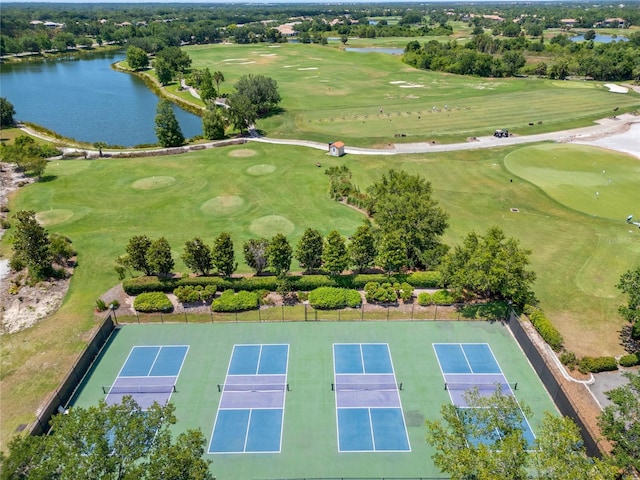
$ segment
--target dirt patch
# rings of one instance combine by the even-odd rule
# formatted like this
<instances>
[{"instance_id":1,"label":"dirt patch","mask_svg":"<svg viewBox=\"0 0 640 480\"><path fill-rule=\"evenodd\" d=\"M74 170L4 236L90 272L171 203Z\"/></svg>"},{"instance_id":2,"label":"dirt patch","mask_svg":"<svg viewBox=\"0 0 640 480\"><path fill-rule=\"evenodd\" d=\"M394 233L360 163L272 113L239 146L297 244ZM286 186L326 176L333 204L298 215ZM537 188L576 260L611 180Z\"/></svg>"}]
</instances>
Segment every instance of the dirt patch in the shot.
<instances>
[{"instance_id":1,"label":"dirt patch","mask_svg":"<svg viewBox=\"0 0 640 480\"><path fill-rule=\"evenodd\" d=\"M254 150L250 149L235 149L237 150L232 150L228 155L232 157L239 157L243 158L246 157L250 157L255 155L258 153Z\"/></svg>"}]
</instances>

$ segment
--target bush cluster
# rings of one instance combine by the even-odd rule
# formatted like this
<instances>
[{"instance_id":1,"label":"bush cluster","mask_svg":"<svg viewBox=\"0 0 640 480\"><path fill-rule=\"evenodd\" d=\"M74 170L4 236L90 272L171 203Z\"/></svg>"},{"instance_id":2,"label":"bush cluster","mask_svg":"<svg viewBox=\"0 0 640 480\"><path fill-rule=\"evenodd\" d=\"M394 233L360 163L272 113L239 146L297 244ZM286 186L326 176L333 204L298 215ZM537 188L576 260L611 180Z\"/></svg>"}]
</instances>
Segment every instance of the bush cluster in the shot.
<instances>
[{"instance_id":1,"label":"bush cluster","mask_svg":"<svg viewBox=\"0 0 640 480\"><path fill-rule=\"evenodd\" d=\"M631 336L633 340L640 340L640 321L637 321L633 324L631 332Z\"/></svg>"},{"instance_id":2,"label":"bush cluster","mask_svg":"<svg viewBox=\"0 0 640 480\"><path fill-rule=\"evenodd\" d=\"M236 293L232 290L225 290L220 296L212 302L212 310L216 312L236 312L257 309L259 306L259 297L257 293L248 291L240 291Z\"/></svg>"},{"instance_id":3,"label":"bush cluster","mask_svg":"<svg viewBox=\"0 0 640 480\"><path fill-rule=\"evenodd\" d=\"M181 303L185 303L208 302L212 301L218 288L214 285L208 285L204 286L200 285L193 286L189 285L183 285L174 289L173 292Z\"/></svg>"},{"instance_id":4,"label":"bush cluster","mask_svg":"<svg viewBox=\"0 0 640 480\"><path fill-rule=\"evenodd\" d=\"M236 291L256 291L260 290L277 291L278 287L278 280L276 276L263 276L228 278L213 276L189 277L160 279L155 276L142 276L123 280L123 288L128 295L137 295L144 292L158 291L170 293L180 286L200 286L214 285L219 292L230 289ZM373 282L382 283L401 284L400 289L405 290L402 285L407 284L415 288L426 288L440 282L440 272L417 272L409 275L402 275L388 276L381 274L364 274L329 277L325 275L292 275L288 277L292 290L305 291L311 291L320 287L337 287L360 290L364 288L367 283Z\"/></svg>"},{"instance_id":5,"label":"bush cluster","mask_svg":"<svg viewBox=\"0 0 640 480\"><path fill-rule=\"evenodd\" d=\"M575 369L578 363L578 360L574 352L567 351L563 351L559 358L562 364L566 366L571 370Z\"/></svg>"},{"instance_id":6,"label":"bush cluster","mask_svg":"<svg viewBox=\"0 0 640 480\"><path fill-rule=\"evenodd\" d=\"M419 305L424 306L432 305L447 306L456 303L459 299L456 294L448 290L439 290L430 294L427 292L421 292L418 296L418 301Z\"/></svg>"},{"instance_id":7,"label":"bush cluster","mask_svg":"<svg viewBox=\"0 0 640 480\"><path fill-rule=\"evenodd\" d=\"M618 369L618 365L615 358L610 356L600 357L589 357L587 356L580 359L578 363L578 368L580 372L585 373L596 373L606 371L612 371Z\"/></svg>"},{"instance_id":8,"label":"bush cluster","mask_svg":"<svg viewBox=\"0 0 640 480\"><path fill-rule=\"evenodd\" d=\"M631 353L633 354L629 354L622 356L619 360L619 364L624 367L631 367L636 365L640 365L640 354L638 353Z\"/></svg>"},{"instance_id":9,"label":"bush cluster","mask_svg":"<svg viewBox=\"0 0 640 480\"><path fill-rule=\"evenodd\" d=\"M553 350L557 352L561 350L564 342L560 333L546 317L542 311L538 308L530 305L525 305L524 312L528 317L535 328L545 341L551 346Z\"/></svg>"},{"instance_id":10,"label":"bush cluster","mask_svg":"<svg viewBox=\"0 0 640 480\"><path fill-rule=\"evenodd\" d=\"M161 292L145 292L137 296L134 301L134 310L147 313L158 312L168 313L173 311L173 305L165 293Z\"/></svg>"},{"instance_id":11,"label":"bush cluster","mask_svg":"<svg viewBox=\"0 0 640 480\"><path fill-rule=\"evenodd\" d=\"M397 303L398 295L397 297L396 288L390 283L369 282L364 287L366 302L373 303Z\"/></svg>"},{"instance_id":12,"label":"bush cluster","mask_svg":"<svg viewBox=\"0 0 640 480\"><path fill-rule=\"evenodd\" d=\"M361 305L361 298L358 291L343 288L333 287L320 287L308 293L309 294L308 298L311 306L317 309L339 309L347 307L356 308Z\"/></svg>"}]
</instances>

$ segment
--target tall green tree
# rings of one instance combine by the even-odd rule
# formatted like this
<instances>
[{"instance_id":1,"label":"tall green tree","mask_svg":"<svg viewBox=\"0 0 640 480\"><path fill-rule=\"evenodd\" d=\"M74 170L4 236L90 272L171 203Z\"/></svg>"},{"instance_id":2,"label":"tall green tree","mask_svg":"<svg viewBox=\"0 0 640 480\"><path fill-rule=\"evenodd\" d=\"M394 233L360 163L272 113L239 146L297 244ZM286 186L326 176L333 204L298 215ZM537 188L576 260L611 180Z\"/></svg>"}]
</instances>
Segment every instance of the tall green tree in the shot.
<instances>
[{"instance_id":1,"label":"tall green tree","mask_svg":"<svg viewBox=\"0 0 640 480\"><path fill-rule=\"evenodd\" d=\"M109 480L133 479L144 480L177 479L188 480L212 480L212 475L208 472L210 461L203 459L205 440L200 430L189 430L173 439L169 427L176 422L173 404L162 406L156 403L144 411L129 397L124 397L121 403L108 405L102 400L96 407L72 407L67 414L56 415L52 420L52 434L39 436L15 436L9 444L8 453L0 455L1 472L0 478L4 480L24 478L35 479L54 479L77 478Z\"/></svg>"},{"instance_id":2,"label":"tall green tree","mask_svg":"<svg viewBox=\"0 0 640 480\"><path fill-rule=\"evenodd\" d=\"M258 116L264 116L274 109L280 103L281 98L276 81L269 77L262 75L257 75L249 74L241 77L236 84L235 88L237 92L247 97L251 103L256 108Z\"/></svg>"},{"instance_id":3,"label":"tall green tree","mask_svg":"<svg viewBox=\"0 0 640 480\"><path fill-rule=\"evenodd\" d=\"M295 256L299 263L307 272L319 268L322 264L322 259L324 240L318 229L307 228L300 239L296 247Z\"/></svg>"},{"instance_id":4,"label":"tall green tree","mask_svg":"<svg viewBox=\"0 0 640 480\"><path fill-rule=\"evenodd\" d=\"M389 275L402 271L406 267L408 262L407 255L407 249L400 235L396 232L382 234L377 249L376 263L381 268Z\"/></svg>"},{"instance_id":5,"label":"tall green tree","mask_svg":"<svg viewBox=\"0 0 640 480\"><path fill-rule=\"evenodd\" d=\"M191 269L195 273L199 273L203 275L208 275L213 266L212 259L211 249L205 244L201 238L196 237L192 240L185 242L184 252L181 258L187 267Z\"/></svg>"},{"instance_id":6,"label":"tall green tree","mask_svg":"<svg viewBox=\"0 0 640 480\"><path fill-rule=\"evenodd\" d=\"M237 268L238 264L235 260L235 255L233 242L229 233L223 232L215 239L212 251L212 262L217 271L226 277L230 277Z\"/></svg>"},{"instance_id":7,"label":"tall green tree","mask_svg":"<svg viewBox=\"0 0 640 480\"><path fill-rule=\"evenodd\" d=\"M626 305L621 305L618 310L621 315L629 322L640 322L640 265L633 270L629 270L622 275L617 285L616 286L620 291L628 296L628 301Z\"/></svg>"},{"instance_id":8,"label":"tall green tree","mask_svg":"<svg viewBox=\"0 0 640 480\"><path fill-rule=\"evenodd\" d=\"M156 58L154 62L154 66L158 80L162 86L168 85L173 79L176 71L172 68L171 64L162 58Z\"/></svg>"},{"instance_id":9,"label":"tall green tree","mask_svg":"<svg viewBox=\"0 0 640 480\"><path fill-rule=\"evenodd\" d=\"M38 223L35 212L30 210L27 211L23 210L18 212L13 216L16 221L14 225L14 231L12 239L14 253L13 254L12 265L26 265L29 270L29 275L36 280L44 278L50 272L53 258L53 255L50 247L51 243L49 236L45 229Z\"/></svg>"},{"instance_id":10,"label":"tall green tree","mask_svg":"<svg viewBox=\"0 0 640 480\"><path fill-rule=\"evenodd\" d=\"M171 248L169 243L165 237L160 237L159 239L152 241L146 253L148 267L159 276L166 276L170 275L174 267L174 261L172 257Z\"/></svg>"},{"instance_id":11,"label":"tall green tree","mask_svg":"<svg viewBox=\"0 0 640 480\"><path fill-rule=\"evenodd\" d=\"M257 118L257 110L255 104L253 104L249 97L239 92L235 92L228 96L228 102L229 107L227 112L230 122L233 127L243 133L250 125L254 124Z\"/></svg>"},{"instance_id":12,"label":"tall green tree","mask_svg":"<svg viewBox=\"0 0 640 480\"><path fill-rule=\"evenodd\" d=\"M149 59L147 53L143 49L133 45L131 45L127 48L126 55L126 60L130 68L134 70L140 70L149 67Z\"/></svg>"},{"instance_id":13,"label":"tall green tree","mask_svg":"<svg viewBox=\"0 0 640 480\"><path fill-rule=\"evenodd\" d=\"M221 83L225 81L224 74L220 71L216 71L212 73L212 78L216 85L216 93L219 98L220 96L220 83Z\"/></svg>"},{"instance_id":14,"label":"tall green tree","mask_svg":"<svg viewBox=\"0 0 640 480\"><path fill-rule=\"evenodd\" d=\"M528 270L530 250L521 248L518 241L513 238L507 238L502 230L498 227L491 227L483 237L472 231L466 238L461 246L457 246L446 258L441 269L445 283L462 295L469 297L492 298L509 300L520 306L533 301L534 295L531 288L536 277L535 272Z\"/></svg>"},{"instance_id":15,"label":"tall green tree","mask_svg":"<svg viewBox=\"0 0 640 480\"><path fill-rule=\"evenodd\" d=\"M604 408L598 422L603 435L613 443L613 462L633 478L637 478L640 474L640 372L626 372L625 375L630 383L607 392L607 397L611 400L612 404Z\"/></svg>"},{"instance_id":16,"label":"tall green tree","mask_svg":"<svg viewBox=\"0 0 640 480\"><path fill-rule=\"evenodd\" d=\"M199 93L202 100L206 102L211 99L215 98L216 94L216 90L214 88L212 75L209 68L205 68L203 72L200 80Z\"/></svg>"},{"instance_id":17,"label":"tall green tree","mask_svg":"<svg viewBox=\"0 0 640 480\"><path fill-rule=\"evenodd\" d=\"M169 65L173 71L184 73L190 68L192 61L187 52L175 46L168 46L157 52L156 58L161 59Z\"/></svg>"},{"instance_id":18,"label":"tall green tree","mask_svg":"<svg viewBox=\"0 0 640 480\"><path fill-rule=\"evenodd\" d=\"M149 237L145 235L131 237L126 247L126 253L128 258L126 262L133 270L142 271L147 276L152 275L153 272L151 267L148 262L147 253L152 243Z\"/></svg>"},{"instance_id":19,"label":"tall green tree","mask_svg":"<svg viewBox=\"0 0 640 480\"><path fill-rule=\"evenodd\" d=\"M407 250L406 254L409 268L432 266L426 263L427 257L432 262L438 261L432 253L440 251L440 239L448 225L448 216L439 206L436 200L432 199L432 188L430 183L418 175L410 175L403 171L397 171L392 169L377 182L371 185L367 190L369 197L367 209L379 227L382 234L398 233Z\"/></svg>"},{"instance_id":20,"label":"tall green tree","mask_svg":"<svg viewBox=\"0 0 640 480\"><path fill-rule=\"evenodd\" d=\"M256 274L260 274L268 267L268 252L269 240L265 238L261 238L259 239L250 239L243 244L243 252L245 261L249 267L255 270Z\"/></svg>"},{"instance_id":21,"label":"tall green tree","mask_svg":"<svg viewBox=\"0 0 640 480\"><path fill-rule=\"evenodd\" d=\"M273 270L275 274L279 276L287 273L290 269L292 258L292 248L287 238L283 234L279 233L270 239L268 249L268 257L269 265Z\"/></svg>"},{"instance_id":22,"label":"tall green tree","mask_svg":"<svg viewBox=\"0 0 640 480\"><path fill-rule=\"evenodd\" d=\"M346 246L345 239L338 231L332 230L327 236L322 255L323 266L328 271L330 275L339 275L349 266L349 259Z\"/></svg>"},{"instance_id":23,"label":"tall green tree","mask_svg":"<svg viewBox=\"0 0 640 480\"><path fill-rule=\"evenodd\" d=\"M13 126L15 122L14 120L15 110L13 104L4 97L0 97L0 127L9 127Z\"/></svg>"},{"instance_id":24,"label":"tall green tree","mask_svg":"<svg viewBox=\"0 0 640 480\"><path fill-rule=\"evenodd\" d=\"M155 132L161 146L166 147L174 147L183 145L185 140L178 122L172 109L171 104L168 100L160 100L157 108L155 120Z\"/></svg>"},{"instance_id":25,"label":"tall green tree","mask_svg":"<svg viewBox=\"0 0 640 480\"><path fill-rule=\"evenodd\" d=\"M209 101L202 117L203 136L208 139L221 139L225 137L225 132L227 125L227 116L224 109L215 105L215 104Z\"/></svg>"},{"instance_id":26,"label":"tall green tree","mask_svg":"<svg viewBox=\"0 0 640 480\"><path fill-rule=\"evenodd\" d=\"M348 246L348 251L351 265L355 267L358 271L362 272L365 268L373 266L374 261L376 257L375 238L371 224L367 221L356 229L355 233L351 236L351 240Z\"/></svg>"}]
</instances>

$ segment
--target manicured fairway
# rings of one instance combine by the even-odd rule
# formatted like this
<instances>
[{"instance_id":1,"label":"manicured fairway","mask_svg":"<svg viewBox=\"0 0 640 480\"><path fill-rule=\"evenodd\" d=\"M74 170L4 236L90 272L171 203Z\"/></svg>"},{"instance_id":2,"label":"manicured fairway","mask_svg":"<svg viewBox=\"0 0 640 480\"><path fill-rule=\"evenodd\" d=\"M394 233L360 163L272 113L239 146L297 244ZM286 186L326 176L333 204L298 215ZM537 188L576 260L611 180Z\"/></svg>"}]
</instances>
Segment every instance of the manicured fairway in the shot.
<instances>
[{"instance_id":1,"label":"manicured fairway","mask_svg":"<svg viewBox=\"0 0 640 480\"><path fill-rule=\"evenodd\" d=\"M530 406L535 413L531 421L534 433L544 411L555 411L555 407L507 328L498 323L473 322L315 323L284 323L181 325L125 325L116 335L85 382L75 405L90 406L105 396L99 386L112 383L134 346L189 345L171 402L176 405L176 432L189 428L200 428L206 438L211 438L221 395L217 386L231 373L245 373L249 356L244 355L241 362L229 363L235 358L234 345L243 347L272 345L281 350L288 346L287 381L290 385L283 408L282 443L280 453L216 453L207 457L213 460L211 470L219 480L286 478L439 477L430 457L433 453L425 440L424 420L438 418L440 406L451 402L431 343L481 342L489 345L506 378L518 382L516 397ZM346 364L344 354L338 368L334 362L334 344L362 345L363 351L388 349L388 362L365 358L363 369L392 371L404 387L399 393L401 408L394 402L384 409L385 404L364 395L359 400L361 408L349 409L355 404L335 402L351 402L351 391L335 392L331 389L336 367L343 371ZM344 445L355 447L360 434L353 435L352 412L367 410L370 403L371 407L375 442L378 448L368 452L339 452L338 413L348 411L341 428ZM261 408L253 420L252 428L269 432L268 440L277 427ZM404 451L401 430L390 428L403 418L406 424L409 450ZM266 444L255 439L246 445L259 451ZM375 435L376 428L388 429L388 435ZM265 360L271 370L275 363ZM251 394L243 394L246 402Z\"/></svg>"},{"instance_id":2,"label":"manicured fairway","mask_svg":"<svg viewBox=\"0 0 640 480\"><path fill-rule=\"evenodd\" d=\"M345 52L336 47L296 44L276 45L214 45L186 47L195 67L222 71L225 77L221 90L229 92L239 77L248 74L263 74L275 79L281 92L283 113L258 122L258 127L272 137L303 138L324 142L341 140L351 146L380 145L391 142L435 140L449 142L492 133L495 129L506 128L517 134L529 134L588 124L594 119L611 115L614 108L640 107L640 95L633 92L624 95L611 93L600 82L560 81L532 78L523 79L483 78L454 75L415 69L402 63L400 56L376 53Z\"/></svg>"}]
</instances>

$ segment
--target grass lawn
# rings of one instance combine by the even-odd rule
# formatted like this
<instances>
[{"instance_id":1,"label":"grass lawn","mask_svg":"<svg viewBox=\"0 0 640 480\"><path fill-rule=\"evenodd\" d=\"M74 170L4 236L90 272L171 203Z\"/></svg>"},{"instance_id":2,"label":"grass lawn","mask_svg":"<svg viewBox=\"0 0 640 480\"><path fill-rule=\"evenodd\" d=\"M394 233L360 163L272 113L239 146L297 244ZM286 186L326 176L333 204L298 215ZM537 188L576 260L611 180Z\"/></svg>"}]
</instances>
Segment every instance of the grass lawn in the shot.
<instances>
[{"instance_id":1,"label":"grass lawn","mask_svg":"<svg viewBox=\"0 0 640 480\"><path fill-rule=\"evenodd\" d=\"M622 273L632 267L640 254L637 229L630 229L623 219L638 206L634 187L640 183L638 163L630 157L580 146L547 144L488 150L394 157L348 156L338 160L317 150L262 144L251 144L166 157L127 159L73 160L50 163L46 180L19 190L11 203L12 212L32 208L49 230L70 236L79 252L79 265L62 308L53 317L30 329L2 338L2 447L19 424L30 422L45 394L54 388L84 344L86 332L94 325L93 308L95 299L119 281L111 266L132 235L165 236L172 246L178 272L186 269L179 259L184 242L198 235L210 244L221 231L231 232L241 271L249 272L241 257L241 245L244 240L284 232L294 245L307 227L318 228L324 236L333 228L348 237L364 219L360 213L327 198L328 180L323 169L332 165L347 164L354 174L354 181L362 190L392 167L419 174L433 182L434 195L451 217L445 240L450 245L459 243L470 230L483 231L495 224L533 250L532 267L539 275L535 288L543 309L564 334L568 348L580 355L621 354L617 334L622 322L615 309L624 300L614 286ZM570 195L558 187L572 175L579 176ZM593 200L594 188L601 190L600 200ZM1 245L6 253L9 244L6 237ZM554 155L562 160L548 162Z\"/></svg>"},{"instance_id":2,"label":"grass lawn","mask_svg":"<svg viewBox=\"0 0 640 480\"><path fill-rule=\"evenodd\" d=\"M487 135L500 128L507 128L515 134L532 134L572 127L589 125L592 120L611 115L615 106L622 112L640 108L640 95L632 92L624 95L610 93L602 82L558 81L534 78L514 79L468 77L414 69L402 63L401 57L379 53L343 52L339 42L332 46L293 44L271 45L214 45L186 47L195 67L222 71L226 80L221 86L222 92L230 92L238 78L247 74L262 74L276 79L281 93L284 113L258 121L258 126L268 137L301 138L324 142L339 140L354 146L382 145L390 142L435 140L443 142L464 141L467 137ZM378 46L399 46L396 39L375 39ZM354 42L352 46L373 46L373 43L362 44Z\"/></svg>"}]
</instances>

